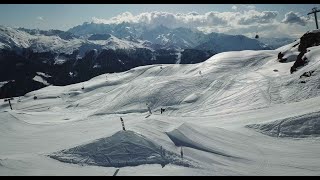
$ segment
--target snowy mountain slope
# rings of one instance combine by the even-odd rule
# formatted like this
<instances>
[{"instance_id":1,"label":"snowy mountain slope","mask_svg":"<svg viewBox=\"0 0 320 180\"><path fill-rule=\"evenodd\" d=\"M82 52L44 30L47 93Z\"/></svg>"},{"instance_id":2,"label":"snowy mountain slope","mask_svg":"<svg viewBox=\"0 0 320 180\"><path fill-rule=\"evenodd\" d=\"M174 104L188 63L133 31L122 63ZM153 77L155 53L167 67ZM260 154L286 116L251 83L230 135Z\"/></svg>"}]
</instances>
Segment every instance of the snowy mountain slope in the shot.
<instances>
[{"instance_id":1,"label":"snowy mountain slope","mask_svg":"<svg viewBox=\"0 0 320 180\"><path fill-rule=\"evenodd\" d=\"M3 47L12 48L14 47L25 48L29 46L30 46L31 42L29 42L32 38L33 37L29 34L25 32L14 29L9 27L1 26L0 27L0 41Z\"/></svg>"},{"instance_id":2,"label":"snowy mountain slope","mask_svg":"<svg viewBox=\"0 0 320 180\"><path fill-rule=\"evenodd\" d=\"M65 38L69 33L51 30L47 31L36 30L16 29L4 26L0 26L0 81L7 81L14 80L18 83L0 87L0 98L23 95L28 92L38 89L40 86L34 84L32 80L36 75L36 72L42 72L48 74L52 77L48 81L49 84L60 85L64 85L81 82L89 79L95 76L108 72L117 72L127 70L141 65L158 63L163 59L163 55L167 60L161 63L174 63L178 60L174 56L168 57L169 52L165 51L161 52L154 52L152 46L145 41L120 39L112 35L104 39L100 37L108 34L94 34L88 37L79 37ZM26 88L20 88L21 86Z\"/></svg>"},{"instance_id":3,"label":"snowy mountain slope","mask_svg":"<svg viewBox=\"0 0 320 180\"><path fill-rule=\"evenodd\" d=\"M247 127L255 129L257 129L263 133L264 133L271 136L280 137L311 137L315 136L316 137L320 135L319 124L320 123L319 118L320 117L318 112L314 113L312 113L294 117L287 118L282 120L275 121L263 124L252 124L247 126Z\"/></svg>"},{"instance_id":4,"label":"snowy mountain slope","mask_svg":"<svg viewBox=\"0 0 320 180\"><path fill-rule=\"evenodd\" d=\"M99 24L93 22L89 23L86 23L72 28L67 31L82 36L98 33L99 34L108 33L113 35L121 39L131 37L138 39L145 40L149 41L154 44L157 44L163 47L173 49L187 49L194 48L199 49L203 48L206 50L212 50L216 52L230 51L241 50L254 50L271 49L271 48L255 39L251 39L244 36L236 36L217 33L206 34L200 31L192 29L180 27L173 29L161 24L161 25L151 28L141 24L124 23L118 24Z\"/></svg>"},{"instance_id":5,"label":"snowy mountain slope","mask_svg":"<svg viewBox=\"0 0 320 180\"><path fill-rule=\"evenodd\" d=\"M138 37L140 36L145 27L136 26L136 25L124 22L119 24L99 24L91 22L91 23L86 22L81 25L79 25L69 29L67 32L69 32L77 36L85 36L89 34L111 34L119 38L124 38L129 36Z\"/></svg>"},{"instance_id":6,"label":"snowy mountain slope","mask_svg":"<svg viewBox=\"0 0 320 180\"><path fill-rule=\"evenodd\" d=\"M125 49L142 48L146 47L142 45L144 41L137 43L129 41L119 39L111 35L111 37L105 40L93 40L89 38L88 40L84 39L74 38L67 40L62 39L58 36L52 35L54 36L48 36L40 34L36 34L32 35L23 31L4 26L0 26L0 41L3 47L7 47L11 49L18 48L30 48L34 52L51 52L61 54L59 53L71 54L78 49L81 58L88 50L97 49Z\"/></svg>"},{"instance_id":7,"label":"snowy mountain slope","mask_svg":"<svg viewBox=\"0 0 320 180\"><path fill-rule=\"evenodd\" d=\"M257 40L265 44L271 48L272 49L276 49L285 45L292 43L295 39L291 38L267 38L261 37Z\"/></svg>"},{"instance_id":8,"label":"snowy mountain slope","mask_svg":"<svg viewBox=\"0 0 320 180\"><path fill-rule=\"evenodd\" d=\"M162 64L137 67L125 72L104 74L82 83L65 86L50 86L27 94L12 101L12 112L7 102L0 101L0 145L0 173L7 175L67 175L78 174L113 175L115 167L83 166L82 159L70 151L68 155L61 154L63 159L76 160L74 164L66 163L50 158L51 155L77 147L84 147L80 152L111 152L106 149L94 149L104 144L89 144L110 136L114 145L121 139L129 140L125 133L119 133L122 129L119 117L123 118L126 129L142 135L153 142L156 147L162 147L166 151L174 153L179 159L182 147L183 159L191 163L193 167L186 167L171 162L163 168L158 164L148 164L146 159L138 166L127 166L120 168L118 175L319 175L320 169L319 140L317 122L313 125L309 123L309 117L318 118L320 101L318 83L320 46L311 47L305 55L310 62L291 75L290 68L294 62L290 61L282 63L277 60L279 52L296 53L294 43L275 50L251 51L252 50L226 52L215 55L204 62L196 64ZM289 120L284 132L307 128L310 130L301 132L313 132L312 136L300 136L299 140L293 138L289 132L286 138L268 136L255 130L259 124L276 124L289 118L300 121L290 126ZM314 69L312 76L304 77L305 83L301 83L301 74ZM131 162L135 159L128 153L121 161ZM131 141L137 142L137 147L142 147L144 141L139 144L139 138L135 138ZM149 107L153 114L146 119ZM165 108L165 112L161 115L160 108ZM254 129L250 128L254 123L256 125Z\"/></svg>"},{"instance_id":9,"label":"snowy mountain slope","mask_svg":"<svg viewBox=\"0 0 320 180\"><path fill-rule=\"evenodd\" d=\"M70 32L78 36L82 36L88 34L97 34L112 33L112 25L106 24L102 24L90 23L86 22L81 25L77 26L76 26L68 30Z\"/></svg>"},{"instance_id":10,"label":"snowy mountain slope","mask_svg":"<svg viewBox=\"0 0 320 180\"><path fill-rule=\"evenodd\" d=\"M203 40L194 48L199 49L212 50L218 53L228 51L250 50L266 50L271 49L271 48L255 39L251 39L247 37L242 35L237 35L237 36L222 34L216 33L212 33L205 36L204 40Z\"/></svg>"},{"instance_id":11,"label":"snowy mountain slope","mask_svg":"<svg viewBox=\"0 0 320 180\"><path fill-rule=\"evenodd\" d=\"M130 24L126 23L115 25L105 25L90 23L92 24L84 24L83 26L75 27L76 30L71 29L67 32L55 30L44 31L38 30L30 30L22 28L16 29L4 26L0 26L0 47L3 49L14 49L22 51L23 48L29 48L34 52L45 52L71 54L78 49L81 58L87 51L95 49L134 49L139 48L156 49L156 45L158 44L159 48L180 49L199 47L196 49L212 50L215 52L220 52L234 50L243 50L247 49L254 50L266 49L265 45L259 43L259 41L241 36L234 36L214 33L207 35L204 34L199 31L195 31L185 28L170 29L164 26L160 26L150 30L140 27L136 27ZM87 26L92 26L92 31L85 30ZM99 27L108 28L113 30L99 30ZM77 32L83 35L81 36L71 34ZM82 27L85 33L80 33ZM109 38L100 38L104 35Z\"/></svg>"},{"instance_id":12,"label":"snowy mountain slope","mask_svg":"<svg viewBox=\"0 0 320 180\"><path fill-rule=\"evenodd\" d=\"M77 36L72 33L59 30L53 30L53 29L45 31L45 30L34 29L18 28L17 30L23 31L29 33L31 35L38 35L53 36L57 36L61 38L61 39L68 40L75 38L78 38L78 36Z\"/></svg>"},{"instance_id":13,"label":"snowy mountain slope","mask_svg":"<svg viewBox=\"0 0 320 180\"><path fill-rule=\"evenodd\" d=\"M205 35L202 33L198 31L194 31L190 29L184 28L182 28L170 29L162 25L161 26L148 30L144 31L141 35L140 37L156 44L160 44L167 47L171 46L175 46L182 49L188 48L192 48L199 44L199 39L203 38Z\"/></svg>"}]
</instances>

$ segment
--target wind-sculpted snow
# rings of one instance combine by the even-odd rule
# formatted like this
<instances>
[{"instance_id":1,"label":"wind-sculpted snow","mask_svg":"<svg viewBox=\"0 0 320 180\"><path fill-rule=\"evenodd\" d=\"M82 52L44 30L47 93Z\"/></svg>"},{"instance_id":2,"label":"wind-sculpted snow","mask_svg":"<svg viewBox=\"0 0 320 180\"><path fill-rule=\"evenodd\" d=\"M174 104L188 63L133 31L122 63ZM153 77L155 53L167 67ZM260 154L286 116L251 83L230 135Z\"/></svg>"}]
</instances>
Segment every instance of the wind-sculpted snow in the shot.
<instances>
[{"instance_id":1,"label":"wind-sculpted snow","mask_svg":"<svg viewBox=\"0 0 320 180\"><path fill-rule=\"evenodd\" d=\"M264 134L266 134L270 136L279 137L291 137L298 138L315 137L319 137L320 135L320 113L316 112L295 117L292 117L267 123L261 124L257 124L247 125L246 127L254 129Z\"/></svg>"},{"instance_id":2,"label":"wind-sculpted snow","mask_svg":"<svg viewBox=\"0 0 320 180\"><path fill-rule=\"evenodd\" d=\"M79 146L50 155L50 157L64 162L79 164L98 165L98 166L115 167L136 166L144 164L159 164L164 166L170 163L190 167L188 166L192 166L190 162L181 160L179 156L162 148L162 147L154 143L147 138L143 136L132 131L120 131L110 137L100 139L88 144Z\"/></svg>"},{"instance_id":3,"label":"wind-sculpted snow","mask_svg":"<svg viewBox=\"0 0 320 180\"><path fill-rule=\"evenodd\" d=\"M223 142L223 140L215 137L211 137L198 130L194 128L189 124L188 125L184 124L183 124L176 129L167 133L168 137L173 141L176 146L187 147L188 147L215 154L223 156L230 158L240 159L242 158L232 155L234 154L228 153L229 149L230 148L222 148L222 146L226 146L229 142L227 141ZM214 131L219 132L219 133L224 130L221 129L214 129ZM205 146L209 144L208 142L212 142L215 144L210 144L209 146ZM223 138L226 140L229 138ZM216 147L214 146L217 145Z\"/></svg>"}]
</instances>

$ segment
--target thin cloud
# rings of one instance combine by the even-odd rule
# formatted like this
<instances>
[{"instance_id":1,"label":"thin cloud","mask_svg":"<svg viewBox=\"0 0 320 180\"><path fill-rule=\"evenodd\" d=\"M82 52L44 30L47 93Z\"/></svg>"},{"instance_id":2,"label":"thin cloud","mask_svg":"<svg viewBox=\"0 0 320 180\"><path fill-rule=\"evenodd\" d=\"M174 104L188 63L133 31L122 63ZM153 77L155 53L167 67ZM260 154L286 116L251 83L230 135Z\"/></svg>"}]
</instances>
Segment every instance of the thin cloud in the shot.
<instances>
[{"instance_id":1,"label":"thin cloud","mask_svg":"<svg viewBox=\"0 0 320 180\"><path fill-rule=\"evenodd\" d=\"M196 12L182 13L158 12L157 11L151 12L146 12L134 15L129 12L122 13L117 16L107 19L93 17L92 20L94 23L113 24L119 24L123 22L145 26L147 28L152 28L163 25L169 28L173 28L184 27L199 30L208 33L213 32L217 32L231 34L243 34L245 35L259 33L266 36L273 36L271 34L292 36L292 34L302 33L305 31L302 26L292 29L291 24L293 23L304 24L304 19L297 20L292 14L296 14L291 12L287 13L285 19L282 21L277 20L278 15L278 11L260 11L249 9L251 10L245 10L241 12L236 11L228 12L219 12L213 11L202 14ZM236 7L239 9L240 6Z\"/></svg>"},{"instance_id":2,"label":"thin cloud","mask_svg":"<svg viewBox=\"0 0 320 180\"><path fill-rule=\"evenodd\" d=\"M256 8L254 5L241 5L242 7L246 9L253 10Z\"/></svg>"},{"instance_id":3,"label":"thin cloud","mask_svg":"<svg viewBox=\"0 0 320 180\"><path fill-rule=\"evenodd\" d=\"M41 16L39 16L35 19L42 21L44 21L44 18Z\"/></svg>"},{"instance_id":4,"label":"thin cloud","mask_svg":"<svg viewBox=\"0 0 320 180\"><path fill-rule=\"evenodd\" d=\"M285 18L281 21L282 23L291 24L297 24L302 26L306 26L307 22L307 18L303 17L300 17L299 14L291 11L285 14Z\"/></svg>"},{"instance_id":5,"label":"thin cloud","mask_svg":"<svg viewBox=\"0 0 320 180\"><path fill-rule=\"evenodd\" d=\"M237 6L233 5L232 8L232 10L237 10Z\"/></svg>"},{"instance_id":6,"label":"thin cloud","mask_svg":"<svg viewBox=\"0 0 320 180\"><path fill-rule=\"evenodd\" d=\"M219 12L213 11L202 14L195 12L185 13L187 14L181 13L157 12L158 11L151 12L147 12L139 14L135 16L129 12L125 12L117 16L108 19L104 19L93 17L92 19L94 23L113 24L119 24L123 22L134 23L132 24L139 23L145 25L149 27L153 27L161 25L164 25L170 28L183 27L193 27L195 28L209 26L218 26L231 24L236 25L238 24L243 25L248 25L254 23L267 23L271 22L275 19L279 12L273 11L265 11L261 12L254 10L249 10L242 13L236 12Z\"/></svg>"},{"instance_id":7,"label":"thin cloud","mask_svg":"<svg viewBox=\"0 0 320 180\"><path fill-rule=\"evenodd\" d=\"M277 17L278 13L277 11L267 11L259 12L254 10L250 10L246 12L245 12L243 16L239 18L239 24L245 25L249 25L255 23L261 23L263 24L272 22L276 17Z\"/></svg>"},{"instance_id":8,"label":"thin cloud","mask_svg":"<svg viewBox=\"0 0 320 180\"><path fill-rule=\"evenodd\" d=\"M166 12L159 12L155 11L153 12L148 12L139 14L135 16L128 12L123 13L117 16L113 17L109 19L104 19L93 17L92 19L94 23L113 24L119 24L123 22L134 23L132 24L139 23L143 25L147 25L149 27L155 27L160 25L164 25L170 28L183 27L194 27L212 25L223 25L228 23L227 19L221 13L217 12L209 12L201 15L201 14L194 12L186 13L188 14L178 13L177 14Z\"/></svg>"}]
</instances>

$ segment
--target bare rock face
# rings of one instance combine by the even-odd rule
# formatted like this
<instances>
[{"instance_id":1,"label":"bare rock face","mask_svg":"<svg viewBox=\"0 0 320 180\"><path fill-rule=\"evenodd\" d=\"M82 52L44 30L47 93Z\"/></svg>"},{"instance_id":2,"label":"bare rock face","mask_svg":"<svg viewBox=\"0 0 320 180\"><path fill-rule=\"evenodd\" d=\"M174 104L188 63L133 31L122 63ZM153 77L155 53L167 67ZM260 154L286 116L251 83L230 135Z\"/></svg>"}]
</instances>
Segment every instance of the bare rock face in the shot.
<instances>
[{"instance_id":1,"label":"bare rock face","mask_svg":"<svg viewBox=\"0 0 320 180\"><path fill-rule=\"evenodd\" d=\"M298 68L305 66L308 62L308 59L303 55L307 52L307 48L320 45L320 32L309 32L305 34L300 38L300 45L299 43L298 51L300 51L300 53L297 58L293 66L291 67L290 72L292 73L296 71L297 71Z\"/></svg>"},{"instance_id":2,"label":"bare rock face","mask_svg":"<svg viewBox=\"0 0 320 180\"><path fill-rule=\"evenodd\" d=\"M315 33L313 32L309 32L305 34L300 38L300 44L298 48L298 49L300 52L307 51L305 50L309 47L317 46L320 45L320 32Z\"/></svg>"},{"instance_id":3,"label":"bare rock face","mask_svg":"<svg viewBox=\"0 0 320 180\"><path fill-rule=\"evenodd\" d=\"M283 55L280 51L278 54L278 61L281 62L286 62L287 59L286 58L282 58L284 57L284 53Z\"/></svg>"},{"instance_id":4,"label":"bare rock face","mask_svg":"<svg viewBox=\"0 0 320 180\"><path fill-rule=\"evenodd\" d=\"M112 36L109 34L95 34L91 35L88 39L89 40L107 40Z\"/></svg>"},{"instance_id":5,"label":"bare rock face","mask_svg":"<svg viewBox=\"0 0 320 180\"><path fill-rule=\"evenodd\" d=\"M307 50L303 50L297 57L297 59L291 68L290 71L291 74L296 71L298 70L296 69L304 66L307 64L308 60L305 56L304 58L304 54L308 51Z\"/></svg>"}]
</instances>

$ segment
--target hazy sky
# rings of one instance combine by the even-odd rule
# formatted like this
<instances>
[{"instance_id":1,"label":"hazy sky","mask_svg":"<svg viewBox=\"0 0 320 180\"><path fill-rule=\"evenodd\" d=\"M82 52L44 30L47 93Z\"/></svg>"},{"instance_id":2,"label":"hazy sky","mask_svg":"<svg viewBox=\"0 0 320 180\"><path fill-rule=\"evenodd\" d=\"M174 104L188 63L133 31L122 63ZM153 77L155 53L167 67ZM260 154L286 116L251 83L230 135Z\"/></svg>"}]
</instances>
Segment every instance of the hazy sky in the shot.
<instances>
[{"instance_id":1,"label":"hazy sky","mask_svg":"<svg viewBox=\"0 0 320 180\"><path fill-rule=\"evenodd\" d=\"M132 21L141 21L140 13L163 12L168 13L165 15L160 15L169 18L168 14L173 14L176 19L176 14L181 13L185 15L191 12L197 12L193 17L192 24L200 24L194 19L200 19L203 21L212 21L204 26L204 22L200 22L201 26L206 30L234 33L249 33L249 31L245 31L246 27L250 27L256 31L260 31L258 27L253 25L253 23L259 23L263 25L260 28L264 30L268 23L272 23L273 26L279 28L279 34L282 30L289 29L297 29L289 34L297 34L315 27L314 19L313 15L308 21L307 14L314 7L320 8L320 4L247 4L243 5L239 4L152 4L42 4L38 5L34 4L0 4L0 25L5 25L13 27L20 27L46 29L54 29L67 30L72 27L87 22L106 22L115 16L117 20L127 18L132 18ZM185 19L181 20L181 15L177 15L180 23L185 23ZM119 15L129 11L125 16ZM228 23L222 23L222 21L228 21ZM207 13L214 12L210 14Z\"/></svg>"}]
</instances>

